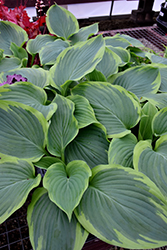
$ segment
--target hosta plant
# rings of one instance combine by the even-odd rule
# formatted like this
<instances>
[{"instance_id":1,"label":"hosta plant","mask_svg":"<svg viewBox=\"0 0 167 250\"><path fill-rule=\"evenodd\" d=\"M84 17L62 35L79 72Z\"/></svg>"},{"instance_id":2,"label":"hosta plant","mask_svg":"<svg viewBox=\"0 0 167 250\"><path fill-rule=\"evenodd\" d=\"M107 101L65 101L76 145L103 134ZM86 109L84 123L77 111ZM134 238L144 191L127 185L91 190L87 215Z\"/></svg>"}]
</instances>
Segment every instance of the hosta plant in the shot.
<instances>
[{"instance_id":1,"label":"hosta plant","mask_svg":"<svg viewBox=\"0 0 167 250\"><path fill-rule=\"evenodd\" d=\"M118 34L113 37L103 37L98 31L98 23L80 29L77 20L70 12L55 4L50 7L47 13L46 23L50 34L39 35L34 39L29 40L26 31L17 25L7 21L0 21L0 158L0 223L4 222L8 217L23 205L29 194L33 194L27 213L27 218L31 243L34 250L81 250L89 233L110 244L126 248L139 249L156 248L167 244L167 65L167 59L159 56L145 48L141 42L128 36ZM39 169L43 169L43 175L37 173Z\"/></svg>"}]
</instances>

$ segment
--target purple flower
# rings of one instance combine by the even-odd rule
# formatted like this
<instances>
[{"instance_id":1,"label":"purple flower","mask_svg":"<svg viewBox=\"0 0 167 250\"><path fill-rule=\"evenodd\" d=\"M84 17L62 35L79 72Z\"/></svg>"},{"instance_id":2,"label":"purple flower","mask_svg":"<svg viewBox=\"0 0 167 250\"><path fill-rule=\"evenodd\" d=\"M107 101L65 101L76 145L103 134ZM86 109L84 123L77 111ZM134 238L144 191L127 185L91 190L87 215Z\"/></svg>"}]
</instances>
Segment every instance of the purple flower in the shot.
<instances>
[{"instance_id":1,"label":"purple flower","mask_svg":"<svg viewBox=\"0 0 167 250\"><path fill-rule=\"evenodd\" d=\"M6 78L7 76L7 81L6 81L2 83L0 83L0 86L3 86L5 84L9 84L10 85L16 82L23 81L23 82L27 81L27 78L23 77L22 76L18 74L19 75L15 74L12 74L14 75L7 75Z\"/></svg>"}]
</instances>

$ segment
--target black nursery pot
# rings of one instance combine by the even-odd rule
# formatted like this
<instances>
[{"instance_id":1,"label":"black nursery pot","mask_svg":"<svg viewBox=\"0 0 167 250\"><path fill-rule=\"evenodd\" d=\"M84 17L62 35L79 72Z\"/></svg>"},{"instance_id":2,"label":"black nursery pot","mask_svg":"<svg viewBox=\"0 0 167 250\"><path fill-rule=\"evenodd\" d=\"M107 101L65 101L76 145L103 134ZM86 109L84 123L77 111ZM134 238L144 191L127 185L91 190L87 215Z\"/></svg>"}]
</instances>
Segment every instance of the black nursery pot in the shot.
<instances>
[{"instance_id":1,"label":"black nursery pot","mask_svg":"<svg viewBox=\"0 0 167 250\"><path fill-rule=\"evenodd\" d=\"M162 3L161 6L161 8L159 14L157 18L157 25L161 28L167 32L167 8L164 7L164 4L166 3Z\"/></svg>"}]
</instances>

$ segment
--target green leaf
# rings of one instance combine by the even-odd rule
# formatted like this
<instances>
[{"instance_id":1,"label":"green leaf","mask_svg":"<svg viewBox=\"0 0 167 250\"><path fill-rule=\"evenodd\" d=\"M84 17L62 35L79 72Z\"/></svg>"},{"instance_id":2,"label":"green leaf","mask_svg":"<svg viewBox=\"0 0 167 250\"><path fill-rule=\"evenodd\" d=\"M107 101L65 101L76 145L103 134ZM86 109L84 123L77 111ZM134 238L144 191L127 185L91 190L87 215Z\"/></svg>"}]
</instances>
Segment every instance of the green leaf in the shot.
<instances>
[{"instance_id":1,"label":"green leaf","mask_svg":"<svg viewBox=\"0 0 167 250\"><path fill-rule=\"evenodd\" d=\"M59 37L65 38L67 40L69 36L70 36L79 30L79 25L77 20L73 14L64 8L56 4L54 5L52 5L47 12L46 23L48 29L50 33L57 35Z\"/></svg>"},{"instance_id":2,"label":"green leaf","mask_svg":"<svg viewBox=\"0 0 167 250\"><path fill-rule=\"evenodd\" d=\"M82 160L86 162L89 166L91 169L97 165L98 164L108 164L107 153L109 145L109 142L107 141L105 132L97 125L91 125L85 128L81 129L80 129L79 133L75 139L67 146L65 151L66 161L68 163L74 160Z\"/></svg>"},{"instance_id":3,"label":"green leaf","mask_svg":"<svg viewBox=\"0 0 167 250\"><path fill-rule=\"evenodd\" d=\"M35 170L32 164L29 163L25 161L18 161L17 163L11 162L7 162L0 164L0 223L3 223L7 218L24 204L27 198L30 191L34 188L39 185L41 178L39 174L36 178L35 175Z\"/></svg>"},{"instance_id":4,"label":"green leaf","mask_svg":"<svg viewBox=\"0 0 167 250\"><path fill-rule=\"evenodd\" d=\"M161 77L161 84L159 90L161 92L167 92L167 65L160 65L162 64L158 65L159 67L159 69Z\"/></svg>"},{"instance_id":5,"label":"green leaf","mask_svg":"<svg viewBox=\"0 0 167 250\"><path fill-rule=\"evenodd\" d=\"M46 140L45 135L47 131L47 126L48 128L47 122L41 113L29 106L15 102L9 101L0 100L0 153L7 155L16 157L21 159L32 160L37 161L44 155L45 151Z\"/></svg>"},{"instance_id":6,"label":"green leaf","mask_svg":"<svg viewBox=\"0 0 167 250\"><path fill-rule=\"evenodd\" d=\"M30 82L39 87L43 88L49 84L49 78L48 71L45 70L41 68L19 68L21 69L17 69L13 70L3 73L0 74L0 82L2 82L6 81L6 77L7 75L20 74L21 76L26 78L28 82Z\"/></svg>"},{"instance_id":7,"label":"green leaf","mask_svg":"<svg viewBox=\"0 0 167 250\"><path fill-rule=\"evenodd\" d=\"M81 41L85 41L91 36L97 33L98 31L98 23L94 23L94 24L84 27L80 29L79 30L78 32L74 34L69 38L72 45L76 43Z\"/></svg>"},{"instance_id":8,"label":"green leaf","mask_svg":"<svg viewBox=\"0 0 167 250\"><path fill-rule=\"evenodd\" d=\"M0 48L4 50L4 54L5 56L9 56L12 55L12 50L11 52L10 47L12 42L16 44L17 46L22 47L24 43L28 40L28 36L25 30L23 29L19 26L14 23L6 21L0 21Z\"/></svg>"},{"instance_id":9,"label":"green leaf","mask_svg":"<svg viewBox=\"0 0 167 250\"><path fill-rule=\"evenodd\" d=\"M52 77L52 83L53 87L58 87L61 92L63 87L65 89L68 84L72 81L76 81L80 79L85 75L94 70L94 69L98 63L99 63L103 56L104 50L105 49L104 42L102 36L97 36L97 37L90 39L87 41L78 43L75 45L66 49L62 52L60 54L57 58L55 65L50 69L51 79Z\"/></svg>"},{"instance_id":10,"label":"green leaf","mask_svg":"<svg viewBox=\"0 0 167 250\"><path fill-rule=\"evenodd\" d=\"M107 80L105 76L99 71L95 69L93 71L85 76L88 81L98 81L107 82Z\"/></svg>"},{"instance_id":11,"label":"green leaf","mask_svg":"<svg viewBox=\"0 0 167 250\"><path fill-rule=\"evenodd\" d=\"M109 79L110 82L115 85L119 85L123 87L127 90L135 94L139 99L149 93L156 93L158 90L160 86L161 82L161 78L160 73L158 68L150 65L142 66L144 65L140 66L136 66L126 70L113 76Z\"/></svg>"},{"instance_id":12,"label":"green leaf","mask_svg":"<svg viewBox=\"0 0 167 250\"><path fill-rule=\"evenodd\" d=\"M161 155L165 158L167 159L167 153L166 149L167 145L167 135L164 135L162 136L156 141L155 148L154 147L155 152L156 152Z\"/></svg>"},{"instance_id":13,"label":"green leaf","mask_svg":"<svg viewBox=\"0 0 167 250\"><path fill-rule=\"evenodd\" d=\"M43 185L48 191L49 198L62 210L66 213L69 219L70 222L71 220L73 211L79 203L83 195L83 194L88 187L89 182L89 178L91 175L91 171L87 164L83 161L71 161L65 168L63 163L58 163L51 165L44 176Z\"/></svg>"},{"instance_id":14,"label":"green leaf","mask_svg":"<svg viewBox=\"0 0 167 250\"><path fill-rule=\"evenodd\" d=\"M62 51L68 47L69 47L69 43L60 39L58 39L56 40L48 43L44 46L43 46L39 52L39 54L40 60L42 65L51 65L55 63L58 56Z\"/></svg>"},{"instance_id":15,"label":"green leaf","mask_svg":"<svg viewBox=\"0 0 167 250\"><path fill-rule=\"evenodd\" d=\"M105 51L102 59L98 64L96 67L97 70L103 73L103 75L107 78L114 74L116 74L118 71L118 67L121 63L122 62L120 57L115 53L107 47L105 47Z\"/></svg>"},{"instance_id":16,"label":"green leaf","mask_svg":"<svg viewBox=\"0 0 167 250\"><path fill-rule=\"evenodd\" d=\"M61 157L64 162L64 151L67 145L75 138L78 133L78 124L73 114L74 112L74 103L66 98L59 95L57 95L54 101L57 105L58 107L56 113L52 116L51 121L48 132L48 149L50 153L56 156Z\"/></svg>"},{"instance_id":17,"label":"green leaf","mask_svg":"<svg viewBox=\"0 0 167 250\"><path fill-rule=\"evenodd\" d=\"M62 163L63 165L63 162L58 158L51 156L46 156L42 157L39 161L34 163L34 165L38 167L38 168L45 169L47 170L52 164L57 163Z\"/></svg>"},{"instance_id":18,"label":"green leaf","mask_svg":"<svg viewBox=\"0 0 167 250\"><path fill-rule=\"evenodd\" d=\"M74 95L77 94L86 97L93 108L97 119L107 130L107 136L110 138L115 137L119 138L124 136L130 133L130 128L134 127L138 122L140 118L140 105L136 97L130 93L120 86L112 85L110 83L100 82L84 82L86 83L81 83L74 88L73 88L72 92Z\"/></svg>"},{"instance_id":19,"label":"green leaf","mask_svg":"<svg viewBox=\"0 0 167 250\"><path fill-rule=\"evenodd\" d=\"M166 245L167 243L166 237L167 231L167 211L166 202L164 197L159 190L151 180L143 174L130 168L126 168L113 164L114 165L98 166L93 169L89 187L84 194L79 206L75 209L75 213L79 221L84 227L88 231L100 239L110 244L125 248L141 249L154 248Z\"/></svg>"},{"instance_id":20,"label":"green leaf","mask_svg":"<svg viewBox=\"0 0 167 250\"><path fill-rule=\"evenodd\" d=\"M2 58L0 61L0 72L7 72L7 71L16 69L21 67L21 60L19 58L13 57L11 58Z\"/></svg>"},{"instance_id":21,"label":"green leaf","mask_svg":"<svg viewBox=\"0 0 167 250\"><path fill-rule=\"evenodd\" d=\"M28 53L32 54L30 55L34 55L38 53L39 53L39 52L43 46L47 46L45 45L50 42L54 42L57 38L55 36L47 35L49 34L44 34L42 35L37 35L34 39L30 39L27 43L26 50L27 48Z\"/></svg>"},{"instance_id":22,"label":"green leaf","mask_svg":"<svg viewBox=\"0 0 167 250\"><path fill-rule=\"evenodd\" d=\"M93 108L91 106L86 98L82 96L76 95L72 95L67 97L69 99L75 104L75 108L74 115L78 122L78 125L79 129L87 126L93 123L98 123L98 122L95 116Z\"/></svg>"},{"instance_id":23,"label":"green leaf","mask_svg":"<svg viewBox=\"0 0 167 250\"><path fill-rule=\"evenodd\" d=\"M108 152L108 160L109 164L117 164L127 167L133 168L133 151L136 144L137 144L137 140L135 136L132 133L125 136L126 137L119 138L115 138L111 141Z\"/></svg>"},{"instance_id":24,"label":"green leaf","mask_svg":"<svg viewBox=\"0 0 167 250\"><path fill-rule=\"evenodd\" d=\"M47 97L46 92L42 89L36 86L31 83L27 82L21 83L23 82L19 82L12 85L6 85L1 87L0 90L0 100L4 100L13 101L25 104L32 107L42 113L47 120L51 119L50 118L56 110L57 106L55 103L49 104L51 105L46 105Z\"/></svg>"},{"instance_id":25,"label":"green leaf","mask_svg":"<svg viewBox=\"0 0 167 250\"><path fill-rule=\"evenodd\" d=\"M106 46L120 47L125 48L129 47L131 44L130 42L125 39L119 36L121 35L117 34L112 37L105 37L105 40Z\"/></svg>"},{"instance_id":26,"label":"green leaf","mask_svg":"<svg viewBox=\"0 0 167 250\"><path fill-rule=\"evenodd\" d=\"M28 62L28 54L24 48L18 46L14 43L12 41L11 46L10 48L13 53L13 55L21 60L27 60L25 61ZM27 63L26 63L25 68L27 65Z\"/></svg>"},{"instance_id":27,"label":"green leaf","mask_svg":"<svg viewBox=\"0 0 167 250\"><path fill-rule=\"evenodd\" d=\"M130 42L131 46L140 47L144 47L144 46L139 40L128 35L123 34L119 34L120 38L124 38L125 39L129 42Z\"/></svg>"},{"instance_id":28,"label":"green leaf","mask_svg":"<svg viewBox=\"0 0 167 250\"><path fill-rule=\"evenodd\" d=\"M118 56L121 60L120 62L119 60L119 65L122 66L126 65L130 60L130 54L127 50L120 47L107 46L108 50L109 49Z\"/></svg>"},{"instance_id":29,"label":"green leaf","mask_svg":"<svg viewBox=\"0 0 167 250\"><path fill-rule=\"evenodd\" d=\"M167 154L164 149L166 148L167 144L167 138L165 135L165 138L161 138L161 139L156 146L156 151L153 150L151 145L149 142L145 141L140 141L136 146L134 150L134 162L135 168L136 170L141 172L148 176L157 186L161 191L163 195L167 197L167 171L166 167L167 165Z\"/></svg>"},{"instance_id":30,"label":"green leaf","mask_svg":"<svg viewBox=\"0 0 167 250\"><path fill-rule=\"evenodd\" d=\"M140 121L138 135L138 139L141 140L153 139L152 122L154 116L158 111L154 105L153 105L149 102L148 102L143 106L142 111L142 116Z\"/></svg>"},{"instance_id":31,"label":"green leaf","mask_svg":"<svg viewBox=\"0 0 167 250\"><path fill-rule=\"evenodd\" d=\"M4 56L3 57L4 50L0 48L0 62Z\"/></svg>"},{"instance_id":32,"label":"green leaf","mask_svg":"<svg viewBox=\"0 0 167 250\"><path fill-rule=\"evenodd\" d=\"M167 134L167 107L164 108L157 112L153 119L152 123L152 127L154 135L159 136L161 136Z\"/></svg>"},{"instance_id":33,"label":"green leaf","mask_svg":"<svg viewBox=\"0 0 167 250\"><path fill-rule=\"evenodd\" d=\"M85 242L88 235L88 232L79 224L74 215L73 215L70 223L65 213L58 208L48 197L47 191L43 188L38 188L33 194L32 201L28 208L28 214L27 218L28 222L30 238L31 243L34 250L52 250L50 249L58 250L62 249L75 250L81 250Z\"/></svg>"},{"instance_id":34,"label":"green leaf","mask_svg":"<svg viewBox=\"0 0 167 250\"><path fill-rule=\"evenodd\" d=\"M151 102L152 104L160 109L162 109L166 107L167 107L167 93L158 93L156 94L149 94L145 95L144 99L149 100L150 104Z\"/></svg>"}]
</instances>

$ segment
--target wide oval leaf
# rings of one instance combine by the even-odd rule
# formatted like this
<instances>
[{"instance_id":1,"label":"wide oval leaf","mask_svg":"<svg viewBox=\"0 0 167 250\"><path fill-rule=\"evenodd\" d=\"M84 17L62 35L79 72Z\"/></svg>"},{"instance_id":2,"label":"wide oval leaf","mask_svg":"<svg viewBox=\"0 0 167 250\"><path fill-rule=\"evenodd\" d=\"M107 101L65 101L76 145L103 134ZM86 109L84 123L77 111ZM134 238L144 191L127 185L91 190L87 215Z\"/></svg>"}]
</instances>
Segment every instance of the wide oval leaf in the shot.
<instances>
[{"instance_id":1,"label":"wide oval leaf","mask_svg":"<svg viewBox=\"0 0 167 250\"><path fill-rule=\"evenodd\" d=\"M152 122L154 116L158 111L156 107L149 102L148 102L143 106L142 111L142 116L140 121L138 135L138 139L141 140L153 139Z\"/></svg>"},{"instance_id":2,"label":"wide oval leaf","mask_svg":"<svg viewBox=\"0 0 167 250\"><path fill-rule=\"evenodd\" d=\"M73 94L78 94L87 98L94 110L97 119L107 130L107 134L109 138L116 137L122 137L131 132L130 129L137 124L140 118L140 105L136 97L120 86L114 86L109 83L101 82L84 82L76 86L72 91Z\"/></svg>"},{"instance_id":3,"label":"wide oval leaf","mask_svg":"<svg viewBox=\"0 0 167 250\"><path fill-rule=\"evenodd\" d=\"M136 66L119 73L113 76L109 79L110 82L115 85L119 85L123 87L127 90L135 94L139 99L149 93L156 93L158 90L160 86L161 82L161 78L160 73L158 68L150 65L146 65L148 66Z\"/></svg>"},{"instance_id":4,"label":"wide oval leaf","mask_svg":"<svg viewBox=\"0 0 167 250\"><path fill-rule=\"evenodd\" d=\"M56 4L54 5L52 5L47 12L46 23L48 29L50 33L57 35L59 37L65 38L67 40L69 36L73 34L79 30L79 25L77 20L73 14L64 8Z\"/></svg>"},{"instance_id":5,"label":"wide oval leaf","mask_svg":"<svg viewBox=\"0 0 167 250\"><path fill-rule=\"evenodd\" d=\"M153 133L157 136L161 136L167 134L167 107L166 107L162 109L156 113L152 121L152 125Z\"/></svg>"},{"instance_id":6,"label":"wide oval leaf","mask_svg":"<svg viewBox=\"0 0 167 250\"><path fill-rule=\"evenodd\" d=\"M66 161L68 163L74 160L82 160L86 162L89 166L91 168L95 167L98 164L108 164L107 153L109 145L109 142L107 141L105 132L102 130L100 126L96 125L91 125L85 128L81 129L80 129L79 133L75 139L67 146L65 151Z\"/></svg>"},{"instance_id":7,"label":"wide oval leaf","mask_svg":"<svg viewBox=\"0 0 167 250\"><path fill-rule=\"evenodd\" d=\"M27 43L26 48L28 52L32 55L34 55L38 53L39 53L39 52L43 46L44 46L48 43L50 42L54 42L57 38L55 36L47 35L49 34L44 34L42 35L37 35L34 39L30 39Z\"/></svg>"},{"instance_id":8,"label":"wide oval leaf","mask_svg":"<svg viewBox=\"0 0 167 250\"><path fill-rule=\"evenodd\" d=\"M126 168L113 164L114 165L98 166L93 169L89 187L84 194L79 206L75 209L75 213L80 223L92 234L104 241L113 245L116 245L125 248L141 249L154 248L166 245L167 243L166 237L167 231L167 205L164 197L152 181L145 175L130 168Z\"/></svg>"},{"instance_id":9,"label":"wide oval leaf","mask_svg":"<svg viewBox=\"0 0 167 250\"><path fill-rule=\"evenodd\" d=\"M66 88L67 83L73 80L74 81L81 79L82 77L92 71L93 71L96 66L100 61L102 59L105 47L104 45L104 41L101 35L91 39L87 41L78 43L75 45L66 49L62 52L60 54L57 58L55 65L50 69L51 79L52 77L52 83L53 87L57 87L61 90L62 85L66 85L62 87Z\"/></svg>"},{"instance_id":10,"label":"wide oval leaf","mask_svg":"<svg viewBox=\"0 0 167 250\"><path fill-rule=\"evenodd\" d=\"M11 52L10 48L12 42L16 44L16 45L20 47L28 40L28 36L25 30L23 29L19 26L11 22L5 21L0 21L0 32L1 36L0 37L0 48L4 50L4 54L5 56L9 56L12 55L12 50Z\"/></svg>"},{"instance_id":11,"label":"wide oval leaf","mask_svg":"<svg viewBox=\"0 0 167 250\"><path fill-rule=\"evenodd\" d=\"M98 122L95 116L93 108L91 106L86 98L82 96L76 95L71 95L66 98L70 99L75 104L75 108L74 115L78 122L78 125L79 129L87 126L93 123L98 123Z\"/></svg>"},{"instance_id":12,"label":"wide oval leaf","mask_svg":"<svg viewBox=\"0 0 167 250\"><path fill-rule=\"evenodd\" d=\"M57 95L54 101L57 105L57 110L51 119L51 123L49 127L48 134L48 142L47 144L49 152L54 155L62 158L63 162L64 160L64 151L67 145L75 138L78 133L78 123L76 119L73 114L74 112L74 103L66 98L59 95Z\"/></svg>"},{"instance_id":13,"label":"wide oval leaf","mask_svg":"<svg viewBox=\"0 0 167 250\"><path fill-rule=\"evenodd\" d=\"M70 223L65 213L61 210L52 202L50 200L47 193L47 190L43 188L39 188L33 193L32 200L28 208L28 214L27 218L28 222L30 238L31 243L34 250L52 250L50 249L58 250L62 249L63 250L67 249L70 250L81 250L86 240L88 233L78 222L74 215L73 215Z\"/></svg>"},{"instance_id":14,"label":"wide oval leaf","mask_svg":"<svg viewBox=\"0 0 167 250\"><path fill-rule=\"evenodd\" d=\"M125 49L131 45L131 43L124 38L119 36L121 35L117 34L112 37L105 37L105 40L106 46L120 47L125 48Z\"/></svg>"},{"instance_id":15,"label":"wide oval leaf","mask_svg":"<svg viewBox=\"0 0 167 250\"><path fill-rule=\"evenodd\" d=\"M17 162L5 162L1 164L0 165L0 223L3 223L7 218L24 204L30 191L34 188L39 185L41 178L39 174L36 178L35 174L35 170L32 164L29 163L25 161L19 161Z\"/></svg>"},{"instance_id":16,"label":"wide oval leaf","mask_svg":"<svg viewBox=\"0 0 167 250\"><path fill-rule=\"evenodd\" d=\"M13 58L4 58L1 60L0 61L0 72L5 72L7 71L16 69L21 67L21 61L20 59L16 57L11 57Z\"/></svg>"},{"instance_id":17,"label":"wide oval leaf","mask_svg":"<svg viewBox=\"0 0 167 250\"><path fill-rule=\"evenodd\" d=\"M19 69L11 70L7 72L0 74L0 82L2 82L6 81L6 77L7 75L11 75L16 74L26 78L28 82L30 82L39 87L43 88L47 85L49 85L49 80L48 71L45 70L41 68L21 68Z\"/></svg>"},{"instance_id":18,"label":"wide oval leaf","mask_svg":"<svg viewBox=\"0 0 167 250\"><path fill-rule=\"evenodd\" d=\"M152 104L160 109L167 107L167 93L159 93L155 94L149 94L145 95L145 98L143 99L149 100L150 104L151 102Z\"/></svg>"},{"instance_id":19,"label":"wide oval leaf","mask_svg":"<svg viewBox=\"0 0 167 250\"><path fill-rule=\"evenodd\" d=\"M45 152L46 140L45 135L47 132L47 126L48 128L47 122L42 114L33 108L26 105L15 102L9 101L0 100L0 153L11 156L17 157L17 158L37 161L43 156Z\"/></svg>"},{"instance_id":20,"label":"wide oval leaf","mask_svg":"<svg viewBox=\"0 0 167 250\"><path fill-rule=\"evenodd\" d=\"M127 167L133 168L133 152L134 148L137 143L137 139L132 133L125 136L126 137L119 138L115 138L111 141L108 152L108 160L109 164L117 164Z\"/></svg>"},{"instance_id":21,"label":"wide oval leaf","mask_svg":"<svg viewBox=\"0 0 167 250\"><path fill-rule=\"evenodd\" d=\"M102 60L100 61L96 67L97 70L103 73L103 75L107 78L114 74L118 72L118 66L120 65L122 61L120 57L114 52L107 47L106 46L105 50Z\"/></svg>"},{"instance_id":22,"label":"wide oval leaf","mask_svg":"<svg viewBox=\"0 0 167 250\"><path fill-rule=\"evenodd\" d=\"M130 60L130 52L129 54L128 50L125 49L120 47L107 46L107 48L108 48L113 52L121 59L120 66L123 66L127 64Z\"/></svg>"},{"instance_id":23,"label":"wide oval leaf","mask_svg":"<svg viewBox=\"0 0 167 250\"><path fill-rule=\"evenodd\" d=\"M48 191L49 198L62 210L66 213L70 222L72 215L73 211L79 203L83 195L83 194L88 187L89 182L89 178L91 175L91 171L89 167L84 161L78 161L80 160L76 161L73 161L69 163L66 167L61 163L56 163L51 166L50 166L45 175L43 181L43 185Z\"/></svg>"},{"instance_id":24,"label":"wide oval leaf","mask_svg":"<svg viewBox=\"0 0 167 250\"><path fill-rule=\"evenodd\" d=\"M40 60L42 65L51 65L55 63L58 56L63 50L69 47L69 43L60 39L55 40L57 41L50 42L43 46L39 52L39 54Z\"/></svg>"},{"instance_id":25,"label":"wide oval leaf","mask_svg":"<svg viewBox=\"0 0 167 250\"><path fill-rule=\"evenodd\" d=\"M94 24L84 27L83 27L77 32L71 36L70 36L69 40L70 38L70 43L73 45L74 44L81 41L85 41L91 36L97 33L98 31L98 23L94 23Z\"/></svg>"},{"instance_id":26,"label":"wide oval leaf","mask_svg":"<svg viewBox=\"0 0 167 250\"><path fill-rule=\"evenodd\" d=\"M51 156L43 156L39 161L34 163L35 166L39 168L47 170L50 166L56 163L60 163L64 164L59 158Z\"/></svg>"},{"instance_id":27,"label":"wide oval leaf","mask_svg":"<svg viewBox=\"0 0 167 250\"><path fill-rule=\"evenodd\" d=\"M49 104L51 105L46 105L47 97L46 93L43 89L36 86L31 83L27 82L21 83L23 82L18 82L12 85L6 85L0 88L0 100L4 100L13 101L25 104L32 107L42 113L47 120L51 119L50 118L56 110L57 109L57 105L55 103Z\"/></svg>"},{"instance_id":28,"label":"wide oval leaf","mask_svg":"<svg viewBox=\"0 0 167 250\"><path fill-rule=\"evenodd\" d=\"M156 145L156 151L153 150L151 144L147 141L140 141L136 146L134 150L134 163L135 169L143 173L149 177L157 186L166 197L167 197L167 167L166 169L167 163L167 152L165 155L164 153L164 149L167 145L167 138L166 136L165 141L163 137L163 142L161 141L157 147Z\"/></svg>"}]
</instances>

